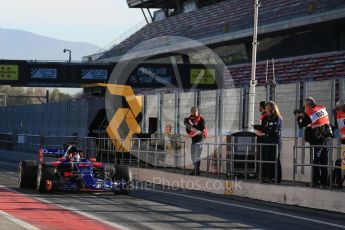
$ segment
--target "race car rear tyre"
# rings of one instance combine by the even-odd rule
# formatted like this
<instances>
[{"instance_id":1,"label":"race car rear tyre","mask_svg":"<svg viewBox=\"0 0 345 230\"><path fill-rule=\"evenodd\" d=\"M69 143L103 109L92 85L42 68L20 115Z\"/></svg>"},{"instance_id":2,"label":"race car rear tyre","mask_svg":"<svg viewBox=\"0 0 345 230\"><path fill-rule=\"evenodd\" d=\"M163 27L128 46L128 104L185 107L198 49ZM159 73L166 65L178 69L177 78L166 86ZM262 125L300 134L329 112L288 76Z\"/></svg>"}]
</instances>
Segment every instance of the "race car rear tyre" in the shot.
<instances>
[{"instance_id":1,"label":"race car rear tyre","mask_svg":"<svg viewBox=\"0 0 345 230\"><path fill-rule=\"evenodd\" d=\"M46 193L54 191L53 190L53 181L56 171L56 167L53 165L51 164L43 163L38 166L37 175L37 190L42 193Z\"/></svg>"},{"instance_id":2,"label":"race car rear tyre","mask_svg":"<svg viewBox=\"0 0 345 230\"><path fill-rule=\"evenodd\" d=\"M35 188L35 187L37 183L36 181L37 177L37 171L38 165L37 161L31 160L24 160L20 162L18 168L18 184L20 188Z\"/></svg>"},{"instance_id":3,"label":"race car rear tyre","mask_svg":"<svg viewBox=\"0 0 345 230\"><path fill-rule=\"evenodd\" d=\"M117 165L116 164L115 169L114 181L125 181L128 186L127 188L115 191L115 194L120 194L127 195L131 192L132 188L131 187L132 179L132 175L130 169L128 165Z\"/></svg>"}]
</instances>

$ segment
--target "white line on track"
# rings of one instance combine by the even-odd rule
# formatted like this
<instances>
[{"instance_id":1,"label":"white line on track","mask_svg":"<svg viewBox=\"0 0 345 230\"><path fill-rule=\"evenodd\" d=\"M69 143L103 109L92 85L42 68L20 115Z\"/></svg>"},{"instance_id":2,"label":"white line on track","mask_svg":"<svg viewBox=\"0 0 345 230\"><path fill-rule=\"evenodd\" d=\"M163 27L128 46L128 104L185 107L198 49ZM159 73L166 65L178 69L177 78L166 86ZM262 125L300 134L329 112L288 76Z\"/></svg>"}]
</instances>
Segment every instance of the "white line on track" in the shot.
<instances>
[{"instance_id":1,"label":"white line on track","mask_svg":"<svg viewBox=\"0 0 345 230\"><path fill-rule=\"evenodd\" d=\"M246 209L249 210L257 211L266 213L278 215L287 217L301 220L316 223L334 227L338 228L345 229L345 226L332 223L318 220L299 216L275 211L264 209L251 207L249 206L233 204L219 201L212 200L204 198L181 194L170 192L158 190L154 190L145 188L142 188L142 189L155 192L168 194L192 199L204 201L212 203L220 204L224 205L229 206Z\"/></svg>"},{"instance_id":2,"label":"white line on track","mask_svg":"<svg viewBox=\"0 0 345 230\"><path fill-rule=\"evenodd\" d=\"M92 215L91 214L79 211L76 209L71 207L67 207L62 205L56 204L50 201L40 197L34 196L36 197L34 197L30 195L27 197L30 197L37 200L42 201L42 202L52 204L65 210L71 211L83 216L89 219L91 219L112 227L123 230L129 230L126 227L112 222L104 220L96 216ZM7 186L0 185L0 188L4 188L10 191L17 193L20 193L12 189L5 187ZM38 229L36 228L35 228L33 229ZM20 194L22 194L21 192ZM25 195L24 193L23 195Z\"/></svg>"},{"instance_id":3,"label":"white line on track","mask_svg":"<svg viewBox=\"0 0 345 230\"><path fill-rule=\"evenodd\" d=\"M24 229L31 230L38 230L40 229L36 227L13 216L5 212L0 210L0 216L3 217L8 220L24 228Z\"/></svg>"}]
</instances>

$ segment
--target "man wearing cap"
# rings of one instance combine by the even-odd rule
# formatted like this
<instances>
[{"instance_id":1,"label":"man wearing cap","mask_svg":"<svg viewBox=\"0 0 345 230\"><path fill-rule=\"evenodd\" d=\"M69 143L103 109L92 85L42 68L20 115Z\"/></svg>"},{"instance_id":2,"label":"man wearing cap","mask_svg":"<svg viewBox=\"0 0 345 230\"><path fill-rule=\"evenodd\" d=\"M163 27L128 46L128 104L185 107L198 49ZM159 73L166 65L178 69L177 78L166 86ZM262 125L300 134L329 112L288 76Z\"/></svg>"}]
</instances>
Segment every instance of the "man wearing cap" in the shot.
<instances>
[{"instance_id":1,"label":"man wearing cap","mask_svg":"<svg viewBox=\"0 0 345 230\"><path fill-rule=\"evenodd\" d=\"M333 137L333 132L331 127L329 118L328 113L325 107L321 105L317 105L315 99L311 97L305 98L304 108L305 106L304 113L297 113L297 121L300 127L307 127L305 136L307 136L307 130L308 132L308 140L305 140L312 145L321 145L325 146L330 145L331 138ZM313 167L313 182L314 186L320 185L320 188L324 188L327 183L328 171L326 167ZM318 165L328 165L328 147L313 147L313 158L312 163Z\"/></svg>"}]
</instances>

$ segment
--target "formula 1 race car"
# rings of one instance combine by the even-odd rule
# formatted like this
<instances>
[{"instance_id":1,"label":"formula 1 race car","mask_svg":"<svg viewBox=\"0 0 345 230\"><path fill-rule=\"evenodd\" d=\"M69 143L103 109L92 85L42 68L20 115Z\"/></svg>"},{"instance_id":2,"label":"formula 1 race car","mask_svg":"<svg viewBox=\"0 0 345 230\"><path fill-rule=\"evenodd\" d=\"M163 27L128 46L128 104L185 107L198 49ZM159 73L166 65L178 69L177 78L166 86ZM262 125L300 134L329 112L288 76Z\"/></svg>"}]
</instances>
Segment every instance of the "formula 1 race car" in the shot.
<instances>
[{"instance_id":1,"label":"formula 1 race car","mask_svg":"<svg viewBox=\"0 0 345 230\"><path fill-rule=\"evenodd\" d=\"M55 191L89 191L91 192L106 191L114 192L116 194L129 194L132 188L132 178L130 170L127 165L111 165L99 162L96 162L96 158L84 158L82 151L78 151L75 146L69 146L66 151L57 149L40 149L38 155L38 161L32 160L24 160L19 163L18 174L20 188L35 188L40 192L45 193Z\"/></svg>"}]
</instances>

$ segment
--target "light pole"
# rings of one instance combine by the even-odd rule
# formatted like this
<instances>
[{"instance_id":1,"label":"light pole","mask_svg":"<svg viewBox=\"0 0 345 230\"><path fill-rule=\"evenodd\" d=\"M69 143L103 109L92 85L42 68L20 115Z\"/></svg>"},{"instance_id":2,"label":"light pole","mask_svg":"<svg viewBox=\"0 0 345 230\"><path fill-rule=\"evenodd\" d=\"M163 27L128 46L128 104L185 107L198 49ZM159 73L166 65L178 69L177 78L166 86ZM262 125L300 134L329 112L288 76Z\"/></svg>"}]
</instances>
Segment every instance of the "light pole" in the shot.
<instances>
[{"instance_id":1,"label":"light pole","mask_svg":"<svg viewBox=\"0 0 345 230\"><path fill-rule=\"evenodd\" d=\"M64 53L68 52L69 53L69 57L68 61L70 64L71 60L71 52L73 52L69 49L64 49L63 51Z\"/></svg>"},{"instance_id":2,"label":"light pole","mask_svg":"<svg viewBox=\"0 0 345 230\"><path fill-rule=\"evenodd\" d=\"M255 0L254 9L254 24L253 33L252 54L252 60L251 77L249 91L249 97L248 120L248 124L247 126L249 131L253 131L252 125L254 124L255 97L256 77L256 66L257 46L258 42L257 40L258 20L258 16L259 0Z\"/></svg>"}]
</instances>

